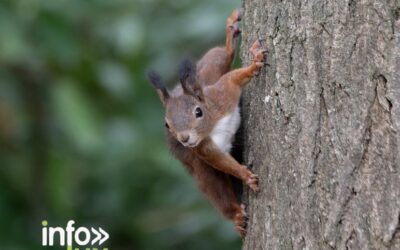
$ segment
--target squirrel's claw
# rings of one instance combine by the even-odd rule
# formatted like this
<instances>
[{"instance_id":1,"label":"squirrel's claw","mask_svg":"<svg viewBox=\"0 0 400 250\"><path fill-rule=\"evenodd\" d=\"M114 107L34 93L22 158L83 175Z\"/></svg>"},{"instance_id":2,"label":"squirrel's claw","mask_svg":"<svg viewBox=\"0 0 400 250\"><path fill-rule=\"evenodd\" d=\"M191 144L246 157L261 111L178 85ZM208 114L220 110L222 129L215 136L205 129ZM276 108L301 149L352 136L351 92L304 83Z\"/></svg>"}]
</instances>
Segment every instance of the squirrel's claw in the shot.
<instances>
[{"instance_id":1,"label":"squirrel's claw","mask_svg":"<svg viewBox=\"0 0 400 250\"><path fill-rule=\"evenodd\" d=\"M268 51L267 49L263 49L261 43L261 39L257 39L252 45L249 50L253 57L253 63L257 66L258 70L253 74L257 76L259 73L259 69L264 66L268 65L270 65L266 63L266 59Z\"/></svg>"},{"instance_id":2,"label":"squirrel's claw","mask_svg":"<svg viewBox=\"0 0 400 250\"><path fill-rule=\"evenodd\" d=\"M237 13L237 21L241 21L243 14L243 9L242 8L238 8L236 9Z\"/></svg>"},{"instance_id":3,"label":"squirrel's claw","mask_svg":"<svg viewBox=\"0 0 400 250\"><path fill-rule=\"evenodd\" d=\"M241 30L240 30L238 22L236 22L232 25L233 33L233 38L234 38L238 37L241 32Z\"/></svg>"},{"instance_id":4,"label":"squirrel's claw","mask_svg":"<svg viewBox=\"0 0 400 250\"><path fill-rule=\"evenodd\" d=\"M232 23L241 21L242 16L243 12L241 8L238 8L234 10L233 11L228 19Z\"/></svg>"},{"instance_id":5,"label":"squirrel's claw","mask_svg":"<svg viewBox=\"0 0 400 250\"><path fill-rule=\"evenodd\" d=\"M243 240L246 234L246 223L247 215L245 211L245 205L241 203L240 207L237 212L234 219L235 228L238 232Z\"/></svg>"},{"instance_id":6,"label":"squirrel's claw","mask_svg":"<svg viewBox=\"0 0 400 250\"><path fill-rule=\"evenodd\" d=\"M232 30L232 34L233 38L239 37L238 36L241 32L240 28L239 27L239 22L241 19L242 11L239 9L235 9L229 17L228 16L227 23L228 27Z\"/></svg>"},{"instance_id":7,"label":"squirrel's claw","mask_svg":"<svg viewBox=\"0 0 400 250\"><path fill-rule=\"evenodd\" d=\"M252 173L251 173L249 177L247 178L246 183L254 192L258 192L259 191L258 184L258 176Z\"/></svg>"}]
</instances>

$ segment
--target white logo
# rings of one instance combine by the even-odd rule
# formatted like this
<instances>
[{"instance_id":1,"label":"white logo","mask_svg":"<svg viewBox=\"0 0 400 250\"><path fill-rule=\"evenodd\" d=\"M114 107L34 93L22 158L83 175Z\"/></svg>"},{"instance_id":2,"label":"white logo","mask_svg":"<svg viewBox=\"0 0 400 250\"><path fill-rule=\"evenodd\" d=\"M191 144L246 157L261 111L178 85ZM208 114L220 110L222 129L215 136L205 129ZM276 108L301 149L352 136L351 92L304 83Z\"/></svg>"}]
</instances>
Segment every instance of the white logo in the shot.
<instances>
[{"instance_id":1,"label":"white logo","mask_svg":"<svg viewBox=\"0 0 400 250\"><path fill-rule=\"evenodd\" d=\"M109 234L100 227L96 229L92 227L89 229L85 227L80 227L76 228L72 225L76 223L72 220L69 220L65 229L61 227L47 227L48 223L45 219L42 223L42 246L53 246L54 244L55 235L58 235L59 243L60 246L67 246L67 249L72 249L73 243L75 243L79 246L96 245L100 246L109 238ZM93 234L96 237L91 238ZM107 248L103 248L103 250L108 250Z\"/></svg>"}]
</instances>

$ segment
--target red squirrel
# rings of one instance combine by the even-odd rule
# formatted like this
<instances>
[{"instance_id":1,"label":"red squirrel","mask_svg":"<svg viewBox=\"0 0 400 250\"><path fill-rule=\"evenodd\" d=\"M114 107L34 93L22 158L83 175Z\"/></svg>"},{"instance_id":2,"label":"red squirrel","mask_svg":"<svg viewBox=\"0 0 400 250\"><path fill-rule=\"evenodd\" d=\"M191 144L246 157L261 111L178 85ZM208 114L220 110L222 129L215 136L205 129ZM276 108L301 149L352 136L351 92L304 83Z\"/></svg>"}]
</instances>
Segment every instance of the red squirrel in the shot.
<instances>
[{"instance_id":1,"label":"red squirrel","mask_svg":"<svg viewBox=\"0 0 400 250\"><path fill-rule=\"evenodd\" d=\"M241 87L248 83L264 64L264 57L266 50L262 49L259 41L255 42L250 49L254 61L249 66L230 71L231 64L234 56L236 38L240 32L238 25L240 18L240 11L235 9L227 19L225 47L216 47L211 49L195 64L188 60L182 62L179 72L180 83L171 91L167 90L166 86L159 75L153 72L148 73L150 81L155 88L166 110L165 121L165 134L170 150L175 157L180 160L197 182L199 187L215 207L227 218L233 221L236 229L243 238L246 233L246 219L245 206L238 201L235 195L229 174L241 180L254 191L258 191L258 179L256 175L235 160L229 153L232 146L232 140L240 124L239 103L241 92Z\"/></svg>"}]
</instances>

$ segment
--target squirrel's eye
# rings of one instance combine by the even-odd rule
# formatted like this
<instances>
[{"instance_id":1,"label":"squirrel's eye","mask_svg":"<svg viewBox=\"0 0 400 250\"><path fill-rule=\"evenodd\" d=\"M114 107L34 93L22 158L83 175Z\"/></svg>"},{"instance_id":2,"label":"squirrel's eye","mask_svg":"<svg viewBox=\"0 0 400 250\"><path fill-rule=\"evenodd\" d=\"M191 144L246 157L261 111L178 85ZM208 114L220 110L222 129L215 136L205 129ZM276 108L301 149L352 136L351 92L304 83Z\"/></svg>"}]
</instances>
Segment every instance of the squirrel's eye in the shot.
<instances>
[{"instance_id":1,"label":"squirrel's eye","mask_svg":"<svg viewBox=\"0 0 400 250\"><path fill-rule=\"evenodd\" d=\"M165 126L168 130L169 128L169 126L167 122L166 121Z\"/></svg>"},{"instance_id":2,"label":"squirrel's eye","mask_svg":"<svg viewBox=\"0 0 400 250\"><path fill-rule=\"evenodd\" d=\"M195 110L195 114L196 118L199 118L203 116L203 112L202 112L201 108L197 107Z\"/></svg>"}]
</instances>

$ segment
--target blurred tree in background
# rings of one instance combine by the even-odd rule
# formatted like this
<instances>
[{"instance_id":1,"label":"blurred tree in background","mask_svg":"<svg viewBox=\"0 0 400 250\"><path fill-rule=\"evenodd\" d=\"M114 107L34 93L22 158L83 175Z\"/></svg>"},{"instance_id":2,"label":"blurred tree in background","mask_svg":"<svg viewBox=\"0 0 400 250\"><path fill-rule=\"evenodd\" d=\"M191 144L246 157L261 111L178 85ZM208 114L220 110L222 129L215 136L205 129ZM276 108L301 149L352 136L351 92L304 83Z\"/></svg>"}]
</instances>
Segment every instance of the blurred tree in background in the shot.
<instances>
[{"instance_id":1,"label":"blurred tree in background","mask_svg":"<svg viewBox=\"0 0 400 250\"><path fill-rule=\"evenodd\" d=\"M240 242L230 223L225 221L205 200L183 168L169 155L163 137L163 109L155 93L146 80L145 72L150 66L156 69L171 83L176 82L179 60L185 55L192 55L197 58L209 48L224 42L225 19L233 9L239 6L239 1L189 0L173 1L151 0L54 0L2 0L0 4L0 249L41 249L41 220L47 219L50 226L65 226L68 220L74 219L78 226L101 226L111 235L106 244L111 249L238 249Z\"/></svg>"}]
</instances>

